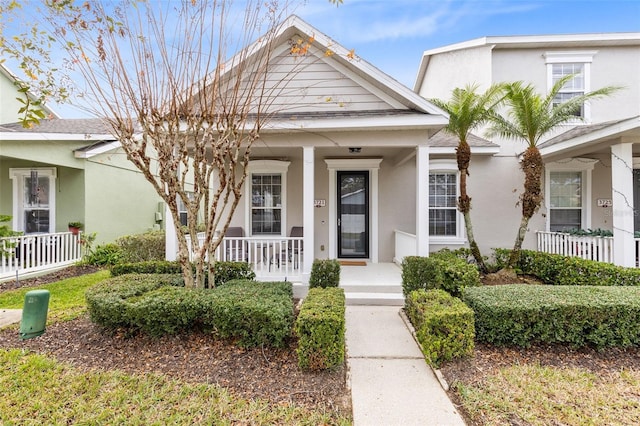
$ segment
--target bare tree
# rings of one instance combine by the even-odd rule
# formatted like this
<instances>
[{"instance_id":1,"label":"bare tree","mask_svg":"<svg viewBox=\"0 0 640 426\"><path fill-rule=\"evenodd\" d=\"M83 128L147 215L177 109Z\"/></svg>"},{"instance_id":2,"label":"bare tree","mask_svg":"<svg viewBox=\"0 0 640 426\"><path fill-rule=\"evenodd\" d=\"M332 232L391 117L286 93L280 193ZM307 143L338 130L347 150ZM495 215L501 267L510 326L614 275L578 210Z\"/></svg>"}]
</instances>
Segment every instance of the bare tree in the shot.
<instances>
[{"instance_id":1,"label":"bare tree","mask_svg":"<svg viewBox=\"0 0 640 426\"><path fill-rule=\"evenodd\" d=\"M276 2L246 1L239 10L228 0L188 0L169 2L126 0L116 6L109 2L88 2L78 6L63 1L49 0L44 7L46 21L66 50L69 64L86 82L85 99L95 115L104 119L120 142L128 158L144 175L167 205L173 219L178 240L178 257L187 287L204 287L206 275L213 286L211 261L241 197L252 145L270 116L275 113L275 99L293 76L292 67L276 81L268 75L286 6ZM285 53L302 69L312 40L292 43ZM180 224L178 199L186 206L187 216L186 232ZM200 215L205 226L203 238L196 238Z\"/></svg>"}]
</instances>

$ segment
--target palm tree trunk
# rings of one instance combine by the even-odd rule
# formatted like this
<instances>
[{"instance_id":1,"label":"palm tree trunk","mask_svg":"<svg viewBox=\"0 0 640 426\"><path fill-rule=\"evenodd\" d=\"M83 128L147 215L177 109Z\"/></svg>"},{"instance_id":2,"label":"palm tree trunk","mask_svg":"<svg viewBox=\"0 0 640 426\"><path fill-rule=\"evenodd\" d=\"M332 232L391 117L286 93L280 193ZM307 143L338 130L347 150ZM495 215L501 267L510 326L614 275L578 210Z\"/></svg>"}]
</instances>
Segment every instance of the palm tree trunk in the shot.
<instances>
[{"instance_id":1,"label":"palm tree trunk","mask_svg":"<svg viewBox=\"0 0 640 426\"><path fill-rule=\"evenodd\" d=\"M530 218L536 213L540 206L542 201L542 183L541 181L544 169L544 164L538 148L534 145L530 145L525 152L521 164L521 168L525 175L524 192L521 197L522 209L522 217L512 252L511 253L507 267L511 268L515 267L518 261Z\"/></svg>"},{"instance_id":2,"label":"palm tree trunk","mask_svg":"<svg viewBox=\"0 0 640 426\"><path fill-rule=\"evenodd\" d=\"M470 214L471 204L471 199L467 192L467 183L468 170L471 154L470 146L466 141L461 140L456 150L456 156L458 168L460 172L460 178L459 187L460 195L458 199L458 209L463 215L465 224L465 228L471 252L481 272L486 273L487 269L476 241L475 242Z\"/></svg>"}]
</instances>

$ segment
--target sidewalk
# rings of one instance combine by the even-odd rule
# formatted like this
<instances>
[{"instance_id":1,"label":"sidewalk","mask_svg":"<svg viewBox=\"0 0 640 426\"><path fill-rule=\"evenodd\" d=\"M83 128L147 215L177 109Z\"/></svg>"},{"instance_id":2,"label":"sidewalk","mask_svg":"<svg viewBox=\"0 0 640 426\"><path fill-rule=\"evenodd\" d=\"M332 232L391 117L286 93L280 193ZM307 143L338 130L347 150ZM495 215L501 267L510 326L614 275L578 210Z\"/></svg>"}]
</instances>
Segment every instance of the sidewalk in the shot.
<instances>
[{"instance_id":1,"label":"sidewalk","mask_svg":"<svg viewBox=\"0 0 640 426\"><path fill-rule=\"evenodd\" d=\"M390 306L346 306L346 324L347 360L350 373L354 426L379 425L389 426L398 425L461 425L465 424L425 360L412 336L399 314L399 308Z\"/></svg>"}]
</instances>

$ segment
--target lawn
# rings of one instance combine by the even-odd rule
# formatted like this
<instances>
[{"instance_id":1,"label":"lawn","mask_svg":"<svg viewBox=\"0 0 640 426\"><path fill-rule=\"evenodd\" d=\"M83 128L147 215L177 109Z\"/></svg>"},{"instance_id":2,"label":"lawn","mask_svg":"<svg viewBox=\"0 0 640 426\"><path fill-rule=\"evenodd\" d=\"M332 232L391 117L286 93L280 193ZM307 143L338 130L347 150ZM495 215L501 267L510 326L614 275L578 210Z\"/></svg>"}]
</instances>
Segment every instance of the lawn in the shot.
<instances>
[{"instance_id":1,"label":"lawn","mask_svg":"<svg viewBox=\"0 0 640 426\"><path fill-rule=\"evenodd\" d=\"M155 425L173 424L182 425L214 425L249 424L255 425L290 424L308 425L349 424L349 420L316 410L311 410L287 404L275 405L259 400L249 400L235 397L219 386L208 384L188 383L153 374L131 375L116 371L84 371L59 363L46 356L15 350L0 350L0 364L3 372L0 376L0 386L3 390L3 396L0 400L0 424L38 425L43 424L106 424Z\"/></svg>"},{"instance_id":2,"label":"lawn","mask_svg":"<svg viewBox=\"0 0 640 426\"><path fill-rule=\"evenodd\" d=\"M110 276L110 272L105 270L94 273L66 279L60 281L39 286L37 288L42 289L46 289L50 291L50 297L48 314L47 319L48 324L63 321L68 321L77 318L86 311L85 294L86 289L107 278ZM19 309L23 308L24 302L24 295L29 291L34 290L34 287L12 290L0 293L0 308L11 309Z\"/></svg>"}]
</instances>

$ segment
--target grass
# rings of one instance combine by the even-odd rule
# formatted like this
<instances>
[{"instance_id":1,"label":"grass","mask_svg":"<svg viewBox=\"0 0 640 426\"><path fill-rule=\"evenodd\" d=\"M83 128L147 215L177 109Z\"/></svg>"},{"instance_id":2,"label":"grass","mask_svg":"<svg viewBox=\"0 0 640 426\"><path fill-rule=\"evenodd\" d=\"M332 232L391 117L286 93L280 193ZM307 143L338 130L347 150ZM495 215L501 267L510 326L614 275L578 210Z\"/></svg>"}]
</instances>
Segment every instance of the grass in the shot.
<instances>
[{"instance_id":1,"label":"grass","mask_svg":"<svg viewBox=\"0 0 640 426\"><path fill-rule=\"evenodd\" d=\"M107 278L110 276L110 272L105 270L91 274L70 278L53 283L45 284L36 288L41 289L46 289L50 291L50 297L47 320L47 323L51 323L72 320L78 317L86 311L85 293L86 289ZM24 304L24 296L27 292L35 289L35 287L7 291L0 294L0 308L11 309L22 309Z\"/></svg>"},{"instance_id":2,"label":"grass","mask_svg":"<svg viewBox=\"0 0 640 426\"><path fill-rule=\"evenodd\" d=\"M518 424L545 425L552 424L575 425L631 424L640 424L640 370L625 370L613 373L597 374L581 368L562 368L542 366L535 364L506 366L476 385L457 384L457 390L462 399L464 408L472 420L480 424Z\"/></svg>"},{"instance_id":3,"label":"grass","mask_svg":"<svg viewBox=\"0 0 640 426\"><path fill-rule=\"evenodd\" d=\"M248 400L235 397L222 388L215 385L187 383L168 379L159 375L130 375L119 372L85 372L57 362L42 355L32 354L17 350L0 350L0 363L3 373L0 377L0 386L3 390L3 396L0 400L0 424L38 425L43 424L89 424L94 425L111 424L146 425L181 424L190 425L222 425L241 424L264 425L279 424L322 425L329 424L348 425L350 420L318 410L311 410L286 404L275 405L259 400Z\"/></svg>"}]
</instances>

